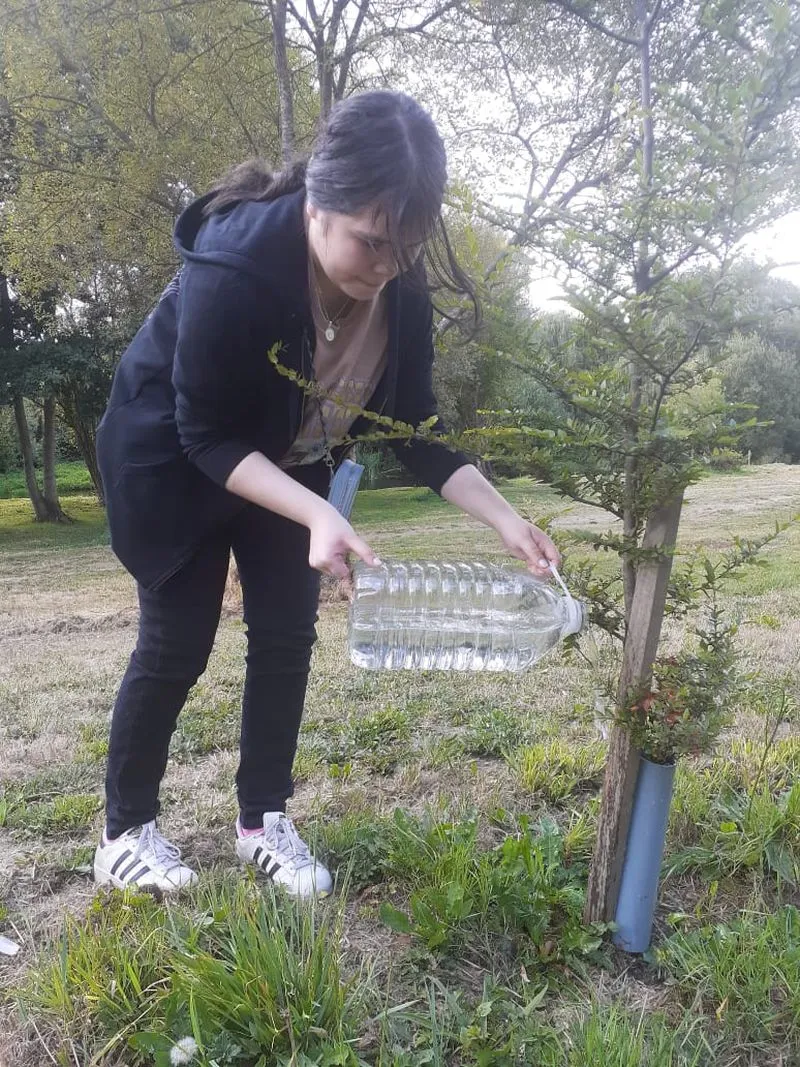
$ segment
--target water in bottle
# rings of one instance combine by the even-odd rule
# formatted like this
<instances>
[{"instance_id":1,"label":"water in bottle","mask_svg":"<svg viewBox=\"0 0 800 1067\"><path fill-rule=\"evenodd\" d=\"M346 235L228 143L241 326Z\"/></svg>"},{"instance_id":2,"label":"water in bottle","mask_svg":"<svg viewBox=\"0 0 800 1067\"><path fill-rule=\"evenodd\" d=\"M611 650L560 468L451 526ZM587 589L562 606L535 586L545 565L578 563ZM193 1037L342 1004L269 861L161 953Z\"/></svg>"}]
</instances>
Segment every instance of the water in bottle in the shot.
<instances>
[{"instance_id":1,"label":"water in bottle","mask_svg":"<svg viewBox=\"0 0 800 1067\"><path fill-rule=\"evenodd\" d=\"M368 669L521 671L531 666L568 634L579 633L586 619L583 605L572 598L558 576L563 592L522 570L480 562L419 561L407 562L382 562L378 567L356 562L353 574L354 596L350 607L349 636L351 662Z\"/></svg>"}]
</instances>

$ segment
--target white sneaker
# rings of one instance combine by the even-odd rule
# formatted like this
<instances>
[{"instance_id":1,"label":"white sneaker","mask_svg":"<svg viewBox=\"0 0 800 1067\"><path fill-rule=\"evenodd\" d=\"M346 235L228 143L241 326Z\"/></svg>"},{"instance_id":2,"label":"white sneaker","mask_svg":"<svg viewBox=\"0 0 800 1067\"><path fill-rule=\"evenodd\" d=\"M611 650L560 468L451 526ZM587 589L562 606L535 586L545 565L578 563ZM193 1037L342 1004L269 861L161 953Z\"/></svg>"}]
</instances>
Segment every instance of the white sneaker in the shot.
<instances>
[{"instance_id":1,"label":"white sneaker","mask_svg":"<svg viewBox=\"0 0 800 1067\"><path fill-rule=\"evenodd\" d=\"M94 866L94 880L99 885L109 885L122 889L132 885L141 888L155 887L164 892L173 892L194 884L197 880L197 875L192 869L181 863L179 848L162 836L153 820L141 826L130 829L114 840L108 841L104 833L95 853Z\"/></svg>"},{"instance_id":2,"label":"white sneaker","mask_svg":"<svg viewBox=\"0 0 800 1067\"><path fill-rule=\"evenodd\" d=\"M290 895L298 897L326 897L331 893L333 885L329 871L312 856L306 843L301 839L291 819L282 812L266 812L263 817L263 828L261 832L247 836L241 836L241 825L237 819L236 853L240 860L255 865L277 884L285 888Z\"/></svg>"}]
</instances>

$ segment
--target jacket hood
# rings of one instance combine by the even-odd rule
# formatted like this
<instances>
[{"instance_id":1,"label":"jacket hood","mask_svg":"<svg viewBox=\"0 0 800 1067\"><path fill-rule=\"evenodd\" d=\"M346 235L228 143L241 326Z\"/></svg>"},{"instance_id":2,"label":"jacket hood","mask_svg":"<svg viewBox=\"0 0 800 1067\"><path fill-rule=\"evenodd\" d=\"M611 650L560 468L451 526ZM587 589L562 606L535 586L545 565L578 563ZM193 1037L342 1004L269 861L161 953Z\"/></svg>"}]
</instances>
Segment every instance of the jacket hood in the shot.
<instances>
[{"instance_id":1,"label":"jacket hood","mask_svg":"<svg viewBox=\"0 0 800 1067\"><path fill-rule=\"evenodd\" d=\"M174 244L183 261L226 265L254 276L272 286L292 293L295 299L308 289L308 251L304 220L305 188L268 202L241 201L224 211L204 218L203 210L215 194L210 193L192 202L178 218L174 232Z\"/></svg>"}]
</instances>

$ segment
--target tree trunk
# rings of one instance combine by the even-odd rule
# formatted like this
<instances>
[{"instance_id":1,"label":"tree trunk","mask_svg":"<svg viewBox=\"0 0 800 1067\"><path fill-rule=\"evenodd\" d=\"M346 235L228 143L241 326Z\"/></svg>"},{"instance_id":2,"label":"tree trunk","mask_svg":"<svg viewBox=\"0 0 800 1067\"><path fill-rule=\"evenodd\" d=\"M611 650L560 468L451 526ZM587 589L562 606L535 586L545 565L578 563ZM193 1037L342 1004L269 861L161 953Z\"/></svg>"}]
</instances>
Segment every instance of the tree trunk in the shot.
<instances>
[{"instance_id":1,"label":"tree trunk","mask_svg":"<svg viewBox=\"0 0 800 1067\"><path fill-rule=\"evenodd\" d=\"M291 75L288 61L286 29L287 5L288 0L272 0L269 5L272 25L273 51L278 87L280 113L282 156L284 163L289 163L294 155L295 147L295 134Z\"/></svg>"},{"instance_id":2,"label":"tree trunk","mask_svg":"<svg viewBox=\"0 0 800 1067\"><path fill-rule=\"evenodd\" d=\"M34 511L35 521L40 522L47 521L47 506L43 495L37 481L33 455L33 450L24 402L22 396L14 396L14 409L15 421L19 440L27 491Z\"/></svg>"},{"instance_id":3,"label":"tree trunk","mask_svg":"<svg viewBox=\"0 0 800 1067\"><path fill-rule=\"evenodd\" d=\"M325 43L321 42L320 49L317 59L320 99L320 118L323 123L330 113L333 101L333 71Z\"/></svg>"},{"instance_id":4,"label":"tree trunk","mask_svg":"<svg viewBox=\"0 0 800 1067\"><path fill-rule=\"evenodd\" d=\"M71 521L62 511L58 503L54 474L55 438L54 400L45 401L44 440L44 493L37 482L32 444L24 400L22 394L13 394L13 405L15 421L20 447L27 490L34 512L35 522ZM0 271L0 349L12 350L14 343L14 333L11 309L11 301L7 276Z\"/></svg>"},{"instance_id":5,"label":"tree trunk","mask_svg":"<svg viewBox=\"0 0 800 1067\"><path fill-rule=\"evenodd\" d=\"M101 504L105 503L102 481L97 460L95 418L84 415L81 410L80 399L75 390L68 392L60 391L58 399L62 418L73 433L82 458L87 468L95 490Z\"/></svg>"},{"instance_id":6,"label":"tree trunk","mask_svg":"<svg viewBox=\"0 0 800 1067\"><path fill-rule=\"evenodd\" d=\"M345 10L349 5L350 0L334 0L327 29L327 33L323 33L322 23L318 23L318 36L317 61L320 90L321 117L324 122L329 114L334 100L335 78L335 58L339 44L339 31L342 24L342 17Z\"/></svg>"},{"instance_id":7,"label":"tree trunk","mask_svg":"<svg viewBox=\"0 0 800 1067\"><path fill-rule=\"evenodd\" d=\"M345 96L352 64L371 0L333 0L332 4L328 3L319 11L314 3L305 4L305 14L298 12L296 5L291 4L291 13L303 33L307 37L315 59L320 105L320 121L325 122L333 104ZM287 0L269 0L269 8L273 24L274 53L281 105L282 123L284 112L284 84L289 101L291 89L288 78L284 79L282 63L286 62L286 27ZM344 19L348 9L356 11L355 18L350 20ZM423 20L425 25L434 19ZM278 54L281 47L284 55Z\"/></svg>"},{"instance_id":8,"label":"tree trunk","mask_svg":"<svg viewBox=\"0 0 800 1067\"><path fill-rule=\"evenodd\" d=\"M43 496L47 514L46 521L64 523L70 523L74 521L62 510L58 497L55 469L56 463L56 417L55 398L49 395L44 401L43 471Z\"/></svg>"},{"instance_id":9,"label":"tree trunk","mask_svg":"<svg viewBox=\"0 0 800 1067\"><path fill-rule=\"evenodd\" d=\"M96 441L96 434L93 424L84 419L79 419L72 428L75 435L76 443L89 473L95 491L101 504L105 506L104 490L97 460Z\"/></svg>"}]
</instances>

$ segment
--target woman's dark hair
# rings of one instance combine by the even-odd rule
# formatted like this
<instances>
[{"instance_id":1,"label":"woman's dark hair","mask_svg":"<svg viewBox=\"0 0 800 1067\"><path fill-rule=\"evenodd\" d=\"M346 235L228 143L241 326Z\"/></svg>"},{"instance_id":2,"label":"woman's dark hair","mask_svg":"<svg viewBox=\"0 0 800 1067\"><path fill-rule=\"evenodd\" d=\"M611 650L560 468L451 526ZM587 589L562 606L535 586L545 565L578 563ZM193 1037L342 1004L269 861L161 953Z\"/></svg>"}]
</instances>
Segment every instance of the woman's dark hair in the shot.
<instances>
[{"instance_id":1,"label":"woman's dark hair","mask_svg":"<svg viewBox=\"0 0 800 1067\"><path fill-rule=\"evenodd\" d=\"M441 212L447 179L445 146L431 117L413 98L398 92L375 91L356 94L335 104L319 134L310 159L274 173L263 160L252 160L234 167L216 188L205 210L206 214L221 211L242 200L270 201L305 186L309 201L321 209L351 216L370 206L386 220L388 234L402 270L413 268L406 249L408 243L422 241L428 269L433 278L428 288L433 292L444 290L470 298L476 325L481 313L475 286L457 262Z\"/></svg>"}]
</instances>

